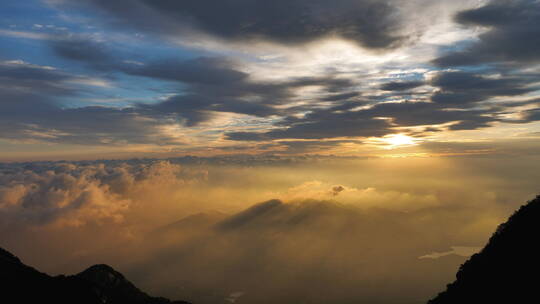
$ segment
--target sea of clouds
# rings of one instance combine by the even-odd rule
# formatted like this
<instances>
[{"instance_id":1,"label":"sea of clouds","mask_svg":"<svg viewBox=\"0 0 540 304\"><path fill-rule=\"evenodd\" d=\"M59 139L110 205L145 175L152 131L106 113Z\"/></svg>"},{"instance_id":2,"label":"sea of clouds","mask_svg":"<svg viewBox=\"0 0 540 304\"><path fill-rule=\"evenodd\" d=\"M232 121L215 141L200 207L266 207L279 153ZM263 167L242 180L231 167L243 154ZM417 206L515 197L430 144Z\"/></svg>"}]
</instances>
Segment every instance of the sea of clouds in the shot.
<instances>
[{"instance_id":1,"label":"sea of clouds","mask_svg":"<svg viewBox=\"0 0 540 304\"><path fill-rule=\"evenodd\" d=\"M494 166L489 161L474 160L475 169L462 160L439 161L430 159L411 161L325 158L225 157L221 158L184 158L165 160L150 160L13 163L0 165L0 245L16 253L27 263L52 273L75 273L94 263L109 263L123 272L140 287L152 293L199 303L292 303L305 302L316 303L366 301L390 303L419 303L440 291L452 279L459 264L480 248L498 224L534 190L534 180L524 182L517 164Z\"/></svg>"}]
</instances>

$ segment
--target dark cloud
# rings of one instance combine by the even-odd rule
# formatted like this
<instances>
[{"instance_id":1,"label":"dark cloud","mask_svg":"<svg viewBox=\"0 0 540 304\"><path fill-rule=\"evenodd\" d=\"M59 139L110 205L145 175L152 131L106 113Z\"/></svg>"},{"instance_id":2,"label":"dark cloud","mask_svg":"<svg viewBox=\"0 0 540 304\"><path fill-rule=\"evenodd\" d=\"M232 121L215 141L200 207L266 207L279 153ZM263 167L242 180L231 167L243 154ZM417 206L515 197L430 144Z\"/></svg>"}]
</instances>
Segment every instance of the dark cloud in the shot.
<instances>
[{"instance_id":1,"label":"dark cloud","mask_svg":"<svg viewBox=\"0 0 540 304\"><path fill-rule=\"evenodd\" d=\"M354 110L359 107L369 105L369 101L350 101L337 99L333 106L325 109L305 109L310 112L301 118L289 116L276 125L277 129L264 132L234 132L227 134L227 139L245 141L259 141L281 139L322 139L344 137L359 137L382 136L393 133L393 126L407 127L453 123L448 129L453 130L471 130L488 127L494 122L503 121L499 116L511 104L479 108L474 108L479 102L488 100L493 97L518 96L532 92L537 89L534 85L536 78L507 75L496 75L497 70L482 74L460 71L453 72L441 72L433 78L429 84L438 89L430 98L432 102L380 103L376 99L370 108ZM390 89L398 91L423 85L423 82L396 82L384 84L381 88ZM533 104L533 102L526 102L523 104ZM531 118L535 115L526 114Z\"/></svg>"},{"instance_id":2,"label":"dark cloud","mask_svg":"<svg viewBox=\"0 0 540 304\"><path fill-rule=\"evenodd\" d=\"M487 27L487 31L479 36L479 41L461 51L448 54L438 58L433 62L437 65L445 67L474 65L486 63L518 63L523 64L540 62L540 2L533 0L492 0L485 6L461 12L456 16L456 21L467 26L476 26Z\"/></svg>"},{"instance_id":3,"label":"dark cloud","mask_svg":"<svg viewBox=\"0 0 540 304\"><path fill-rule=\"evenodd\" d=\"M173 60L165 60L154 62L141 66L134 67L126 64L118 69L130 74L165 80L209 85L225 84L243 81L248 77L248 74L237 70L234 65L230 60L223 58L201 57L190 60L179 61Z\"/></svg>"},{"instance_id":4,"label":"dark cloud","mask_svg":"<svg viewBox=\"0 0 540 304\"><path fill-rule=\"evenodd\" d=\"M311 139L317 139L341 137L358 137L381 136L390 133L389 129L390 125L387 121L379 119L369 118L359 118L347 113L348 114L340 114L330 115L324 119L297 122L293 123L287 128L283 130L277 130L268 132L269 138L288 138Z\"/></svg>"},{"instance_id":5,"label":"dark cloud","mask_svg":"<svg viewBox=\"0 0 540 304\"><path fill-rule=\"evenodd\" d=\"M105 106L65 107L66 97L76 99L85 91L70 82L84 79L49 68L20 63L4 64L0 67L0 78L5 86L1 88L5 99L0 106L3 111L0 115L5 117L1 134L3 138L20 140L35 139L43 141L84 144L145 143L171 144L178 143L178 139L160 134L160 128L168 124L182 124L188 127L210 120L218 112L238 113L262 117L283 114L283 110L277 107L292 102L298 97L296 90L304 87L315 86L320 87L329 94L339 95L353 85L350 80L327 76L298 78L280 82L262 82L252 80L249 74L240 70L232 60L226 58L208 57L180 60L167 59L138 64L125 63L98 43L89 41L82 43L79 38L66 38L49 42L52 48L60 57L85 64L100 73L106 71L105 77L110 77L111 72L169 81L178 92L162 101L151 104L136 104L123 108Z\"/></svg>"},{"instance_id":6,"label":"dark cloud","mask_svg":"<svg viewBox=\"0 0 540 304\"><path fill-rule=\"evenodd\" d=\"M369 118L355 117L356 115L350 113L338 114L326 113L325 117L301 119L293 122L292 120L282 123L287 128L272 130L264 133L244 132L235 132L227 133L227 138L233 140L257 141L279 139L319 139L343 137L359 137L382 136L391 133L390 129L391 125L385 120Z\"/></svg>"},{"instance_id":7,"label":"dark cloud","mask_svg":"<svg viewBox=\"0 0 540 304\"><path fill-rule=\"evenodd\" d=\"M390 103L380 104L366 111L363 115L372 115L378 117L386 117L391 118L396 125L403 126L434 125L457 121L474 121L480 119L484 120L483 115L488 115L490 111L474 110L462 110L458 109L454 110L450 110L440 105L434 103L420 102L405 102L403 103ZM492 120L496 119L490 118Z\"/></svg>"},{"instance_id":8,"label":"dark cloud","mask_svg":"<svg viewBox=\"0 0 540 304\"><path fill-rule=\"evenodd\" d=\"M538 109L534 109L525 111L524 115L523 122L527 122L540 121L540 108L536 108Z\"/></svg>"},{"instance_id":9,"label":"dark cloud","mask_svg":"<svg viewBox=\"0 0 540 304\"><path fill-rule=\"evenodd\" d=\"M491 0L486 5L458 13L454 19L459 23L468 27L476 26L483 27L487 30L480 35L478 40L472 42L462 50L451 52L434 60L435 64L442 67L463 66L476 66L482 69L483 74L463 71L441 73L431 81L431 85L440 88L430 99L438 104L462 109L477 106L479 102L486 101L493 97L516 96L524 95L537 90L538 75L531 73L523 73L518 70L528 65L540 62L540 2L533 0ZM473 119L466 119L450 126L450 130L469 130L489 126L498 114L507 114L515 112L512 108L527 105L533 106L535 101L523 101L519 102L502 102L492 106L484 114L478 115ZM535 120L534 110L522 113L523 118L519 120L503 120L510 123L529 122Z\"/></svg>"},{"instance_id":10,"label":"dark cloud","mask_svg":"<svg viewBox=\"0 0 540 304\"><path fill-rule=\"evenodd\" d=\"M360 101L361 92L353 91L358 84L352 80L329 75L291 79L284 81L257 81L234 60L220 57L202 57L184 60L173 59L149 60L138 58L141 63L133 64L125 62L98 43L85 40L65 38L51 41L51 47L62 58L81 62L97 70L167 81L175 94L153 104L133 104L128 108L97 107L63 108L53 105L45 115L27 116L12 124L27 134L41 134L43 140L98 143L123 142L141 143L147 140L154 142L173 143L175 139L159 135L159 128L166 124L177 123L190 127L209 121L219 113L232 113L263 117L282 118L272 129L261 132L233 132L225 134L227 139L242 141L261 141L287 139L318 140L345 137L345 138L383 136L395 132L395 127L425 126L452 123L449 130L469 130L487 127L498 121L504 121L498 116L509 109L502 105L489 107L484 102L494 97L523 95L535 90L534 83L538 77L531 76L523 77L508 69L479 72L440 72L428 83L420 81L405 81L384 83L378 88L388 92L381 96L364 97ZM225 22L236 23L250 19L245 14L256 7L268 7L268 12L291 5L292 12L303 1L263 3L220 1L221 13L226 12L236 5L242 4L245 11L233 13L226 21L220 13L213 22L202 11L202 4L189 1L180 2L164 1L136 1L128 8L123 1L116 2L94 1L117 17L129 17L141 8L150 14L139 26L148 26L147 30L163 29L165 34L171 34L170 29L178 31L178 24L188 23L211 34L234 40L239 39L231 28L218 32L213 26ZM58 86L64 80L53 77L70 77L57 72L50 78L32 70L17 73L6 70L6 80L20 83L29 82L30 91L49 91L48 96L40 96L42 100L52 100L62 95L61 88L66 90L65 94L75 94L70 87ZM278 35L282 24L273 20L276 27L270 31L263 29L270 24L264 11L255 14L263 14L259 24L246 23L243 37L278 41L286 43L301 43L321 38L325 35L314 34L291 40L287 35L301 35L293 30L282 37ZM397 96L403 97L404 92L426 84L436 87L435 93L423 93L419 102L388 103L382 102ZM464 23L488 24L486 17L472 10L460 13L457 19ZM493 24L489 33L518 21L511 9L505 18ZM318 86L319 96L304 97L299 89ZM326 11L331 15L354 4L350 1L343 1L336 4L338 8ZM527 111L520 122L536 120L536 114ZM316 1L308 5L310 15L313 7L327 7L322 2ZM4 132L3 136L11 138L21 136L21 132ZM99 116L100 125L91 126L93 115ZM511 4L501 1L494 2L495 8ZM28 94L23 98L37 100L36 93ZM283 15L284 24L288 24L289 15ZM60 119L69 114L73 119ZM369 5L375 5L376 1L368 1ZM304 22L312 22L309 15ZM89 134L78 139L84 132ZM75 119L81 119L78 126ZM347 22L347 14L342 21Z\"/></svg>"},{"instance_id":11,"label":"dark cloud","mask_svg":"<svg viewBox=\"0 0 540 304\"><path fill-rule=\"evenodd\" d=\"M284 115L285 111L278 108L279 105L285 105L292 102L299 97L295 91L303 87L320 86L325 91L331 92L345 90L353 84L348 80L337 79L332 76L293 79L281 82L256 82L251 80L248 75L231 68L227 70L219 68L215 72L214 76L206 76L220 81L209 81L201 79L197 83L191 74L189 69L184 70L186 75L178 78L189 78L192 83L188 82L178 95L173 96L162 102L150 105L140 105L140 109L149 114L164 115L174 114L184 119L187 125L192 126L211 118L211 112L225 112L252 115L262 117L266 117L279 114ZM204 69L214 73L213 64L217 59L206 62L209 66ZM223 75L242 75L242 77L219 77L220 72ZM204 73L201 77L208 74Z\"/></svg>"},{"instance_id":12,"label":"dark cloud","mask_svg":"<svg viewBox=\"0 0 540 304\"><path fill-rule=\"evenodd\" d=\"M420 86L424 85L424 82L418 81L411 81L407 82L392 82L386 83L381 86L381 89L387 91L403 91L413 89Z\"/></svg>"},{"instance_id":13,"label":"dark cloud","mask_svg":"<svg viewBox=\"0 0 540 304\"><path fill-rule=\"evenodd\" d=\"M92 144L145 143L174 144L177 139L160 134L160 128L166 124L181 123L189 127L211 119L216 112L226 112L265 117L284 113L277 106L289 103L297 98L295 90L303 87L318 86L329 92L340 92L353 84L348 80L338 79L331 76L293 79L285 82L256 82L251 80L247 74L237 69L230 60L222 58L199 58L183 61L167 61L151 62L142 66L116 63L112 56L86 56L83 49L65 47L73 52L66 58L80 61L95 67L100 70L105 66L109 71L122 72L127 74L171 81L178 85L178 94L153 104L134 104L130 107L120 108L102 106L66 107L60 101L62 97L77 98L81 93L81 89L68 83L79 78L52 69L19 63L0 65L0 77L3 81L2 91L4 99L0 105L3 128L0 134L3 138L20 140L33 139L62 143ZM109 60L111 64L103 64L103 60ZM67 54L60 52L63 57Z\"/></svg>"},{"instance_id":14,"label":"dark cloud","mask_svg":"<svg viewBox=\"0 0 540 304\"><path fill-rule=\"evenodd\" d=\"M236 83L245 81L249 74L239 71L234 61L227 58L221 57L199 57L191 59L182 60L174 59L166 59L154 60L146 63L138 62L138 64L134 64L127 62L115 54L113 49L110 49L99 43L82 37L77 37L54 40L48 42L55 54L61 58L80 62L89 66L99 71L118 72L125 73L130 75L139 76L162 80L198 85L223 85Z\"/></svg>"},{"instance_id":15,"label":"dark cloud","mask_svg":"<svg viewBox=\"0 0 540 304\"><path fill-rule=\"evenodd\" d=\"M288 117L278 125L283 128L260 133L250 132L235 132L226 134L228 139L236 140L256 141L278 139L318 139L344 137L376 137L394 133L394 126L407 127L426 125L444 124L452 122L456 123L455 129L475 129L488 126L493 122L501 120L490 110L480 110L448 109L443 105L435 103L423 102L404 102L402 103L379 103L368 109L356 111L337 112L332 109L323 109L313 111L302 118Z\"/></svg>"},{"instance_id":16,"label":"dark cloud","mask_svg":"<svg viewBox=\"0 0 540 304\"><path fill-rule=\"evenodd\" d=\"M459 123L454 124L449 127L449 130L474 130L482 128L485 128L490 126L492 122L497 121L497 120L492 117L488 116L477 116L473 118L475 119L464 120L457 122Z\"/></svg>"},{"instance_id":17,"label":"dark cloud","mask_svg":"<svg viewBox=\"0 0 540 304\"><path fill-rule=\"evenodd\" d=\"M71 38L65 37L62 39L56 39L49 41L50 45L57 54L64 58L77 61L90 62L94 67L100 66L105 69L111 63L112 57L107 51L104 45L93 41L88 38L80 37Z\"/></svg>"},{"instance_id":18,"label":"dark cloud","mask_svg":"<svg viewBox=\"0 0 540 304\"><path fill-rule=\"evenodd\" d=\"M46 67L36 66L20 62L0 64L0 78L3 82L0 86L0 138L21 141L35 140L59 143L90 144L108 145L113 144L140 143L154 143L159 144L178 143L176 139L161 134L160 127L171 122L166 120L159 120L146 118L133 107L119 108L101 106L69 107L64 105L66 99L78 97L84 91L69 82L81 80L80 77L71 75Z\"/></svg>"},{"instance_id":19,"label":"dark cloud","mask_svg":"<svg viewBox=\"0 0 540 304\"><path fill-rule=\"evenodd\" d=\"M459 71L461 72L445 72L438 75L432 80L431 85L437 87L441 90L434 94L431 98L433 102L444 104L451 106L468 104L488 99L497 96L513 96L525 94L533 91L537 88L526 87L529 83L527 79L512 77L505 77L489 78L473 73Z\"/></svg>"},{"instance_id":20,"label":"dark cloud","mask_svg":"<svg viewBox=\"0 0 540 304\"><path fill-rule=\"evenodd\" d=\"M165 60L138 65L120 63L117 59L104 53L96 56L87 53L85 48L69 46L79 44L78 40L63 40L61 46L70 52L60 51L59 55L68 59L80 61L101 71L106 70L125 74L169 81L178 86L178 93L162 101L151 104L136 104L123 108L103 106L64 107L65 97L76 98L82 93L81 89L69 83L80 78L50 68L34 66L22 63L0 65L0 77L3 81L2 91L4 100L0 104L2 118L0 136L4 138L23 141L30 139L60 143L91 144L150 143L165 144L179 144L178 139L161 134L160 128L168 124L181 124L190 127L209 120L218 112L236 113L264 117L275 115L285 115L285 111L277 107L294 101L297 97L296 89L317 85L337 99L355 97L352 93L339 94L353 85L351 81L330 76L297 78L281 82L257 82L250 79L249 74L240 71L230 59L203 57L183 61ZM306 134L307 138L319 138L316 134ZM96 47L89 47L90 53ZM59 47L53 46L57 52Z\"/></svg>"},{"instance_id":21,"label":"dark cloud","mask_svg":"<svg viewBox=\"0 0 540 304\"><path fill-rule=\"evenodd\" d=\"M236 63L230 59L222 57L201 57L185 60L165 59L157 61L152 61L139 65L127 64L112 56L86 56L86 51L79 49L78 39L61 41L62 45L75 44L73 48L65 46L75 52L81 50L81 54L72 54L66 59L75 59L101 70L105 68L110 71L123 73L131 75L169 81L178 85L178 93L162 102L137 106L137 109L146 115L157 116L177 116L182 123L188 126L194 126L213 117L212 112L226 112L266 117L283 113L274 106L286 104L293 101L297 96L295 90L300 88L313 86L322 87L325 92L332 95L331 99L346 99L354 97L358 93L341 93L354 85L351 80L338 78L331 76L306 77L277 82L264 82L252 80L249 74L240 70ZM65 53L57 52L58 56L65 57ZM103 58L109 61L103 65Z\"/></svg>"},{"instance_id":22,"label":"dark cloud","mask_svg":"<svg viewBox=\"0 0 540 304\"><path fill-rule=\"evenodd\" d=\"M138 114L132 108L120 109L109 107L97 107L62 108L50 105L46 107L40 105L41 100L32 99L28 100L17 99L25 102L18 107L16 111L4 112L0 114L0 138L26 142L30 140L65 144L100 145L150 144L149 143L163 145L172 144L177 145L181 144L177 138L162 134L161 129L167 122L148 119ZM0 109L4 110L4 105L0 105Z\"/></svg>"},{"instance_id":23,"label":"dark cloud","mask_svg":"<svg viewBox=\"0 0 540 304\"><path fill-rule=\"evenodd\" d=\"M348 92L350 93L346 93L336 94L323 98L323 101L340 101L347 100L351 99L360 95L360 93L356 92Z\"/></svg>"},{"instance_id":24,"label":"dark cloud","mask_svg":"<svg viewBox=\"0 0 540 304\"><path fill-rule=\"evenodd\" d=\"M24 94L25 92L34 91L44 94L67 95L73 94L75 90L66 85L66 81L75 79L75 77L49 67L33 65L20 61L7 61L0 64L0 89L11 92L11 94L6 93L2 98L5 102L9 102L9 96L13 94Z\"/></svg>"},{"instance_id":25,"label":"dark cloud","mask_svg":"<svg viewBox=\"0 0 540 304\"><path fill-rule=\"evenodd\" d=\"M81 0L77 4L91 4L103 10L109 17L113 17L112 23L123 26L133 26L138 29L162 35L181 35L200 32L226 40L241 41L265 40L285 44L297 44L306 43L332 36L337 36L356 42L365 47L375 49L393 48L399 44L406 38L398 32L402 22L396 3L386 0L339 0L331 2L323 0L277 0L273 1L223 0L218 2L209 0L185 0L181 1L167 0L154 1L148 0L127 1ZM65 5L75 5L72 3L65 1Z\"/></svg>"}]
</instances>

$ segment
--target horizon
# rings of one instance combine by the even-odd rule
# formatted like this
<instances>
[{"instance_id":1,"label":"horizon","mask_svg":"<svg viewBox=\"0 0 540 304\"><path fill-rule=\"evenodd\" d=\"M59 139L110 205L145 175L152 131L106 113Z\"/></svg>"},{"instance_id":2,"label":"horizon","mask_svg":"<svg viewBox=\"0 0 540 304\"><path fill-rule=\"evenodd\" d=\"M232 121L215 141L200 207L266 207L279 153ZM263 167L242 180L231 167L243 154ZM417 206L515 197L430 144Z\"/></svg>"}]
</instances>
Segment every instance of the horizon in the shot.
<instances>
[{"instance_id":1,"label":"horizon","mask_svg":"<svg viewBox=\"0 0 540 304\"><path fill-rule=\"evenodd\" d=\"M143 0L5 0L0 6L0 246L38 269L52 275L77 273L93 264L111 264L145 292L200 304L349 303L424 304L451 283L460 265L485 245L494 231L515 209L540 193L540 0Z\"/></svg>"}]
</instances>

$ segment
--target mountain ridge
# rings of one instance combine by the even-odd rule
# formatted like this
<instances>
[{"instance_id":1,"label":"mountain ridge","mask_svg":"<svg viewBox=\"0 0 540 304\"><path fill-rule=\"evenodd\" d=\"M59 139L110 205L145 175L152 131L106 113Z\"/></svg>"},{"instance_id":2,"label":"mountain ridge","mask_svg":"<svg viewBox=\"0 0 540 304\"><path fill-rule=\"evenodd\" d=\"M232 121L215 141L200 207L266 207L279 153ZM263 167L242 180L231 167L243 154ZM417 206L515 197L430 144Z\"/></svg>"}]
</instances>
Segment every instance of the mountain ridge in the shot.
<instances>
[{"instance_id":1,"label":"mountain ridge","mask_svg":"<svg viewBox=\"0 0 540 304\"><path fill-rule=\"evenodd\" d=\"M428 302L428 304L473 303L531 303L539 301L536 277L540 270L540 251L537 240L540 233L540 196L537 197L519 208L507 221L499 226L486 245L480 252L474 255L459 268L454 282L447 285L447 289Z\"/></svg>"},{"instance_id":2,"label":"mountain ridge","mask_svg":"<svg viewBox=\"0 0 540 304\"><path fill-rule=\"evenodd\" d=\"M70 303L87 304L190 304L184 301L173 301L163 298L150 296L138 289L121 274L109 266L104 264L92 266L76 275L68 275L50 276L24 264L17 256L0 247L0 284L3 290L2 295L3 299L13 299L20 303L45 303L66 304Z\"/></svg>"}]
</instances>

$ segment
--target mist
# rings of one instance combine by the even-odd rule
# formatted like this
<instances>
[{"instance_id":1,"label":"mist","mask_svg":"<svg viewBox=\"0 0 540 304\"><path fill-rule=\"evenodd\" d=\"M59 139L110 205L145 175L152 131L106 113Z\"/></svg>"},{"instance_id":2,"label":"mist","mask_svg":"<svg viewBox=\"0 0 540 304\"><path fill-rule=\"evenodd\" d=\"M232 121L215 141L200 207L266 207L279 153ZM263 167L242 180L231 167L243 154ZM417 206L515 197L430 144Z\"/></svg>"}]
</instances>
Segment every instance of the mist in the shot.
<instances>
[{"instance_id":1,"label":"mist","mask_svg":"<svg viewBox=\"0 0 540 304\"><path fill-rule=\"evenodd\" d=\"M480 248L500 223L517 207L538 192L539 171L530 168L539 163L534 155L518 158L497 156L371 159L328 157L237 157L227 158L67 162L17 163L0 165L0 237L3 246L21 257L26 263L53 274L78 272L93 264L106 263L120 270L139 287L151 293L198 303L358 303L422 303L440 291L453 277L459 265Z\"/></svg>"}]
</instances>

